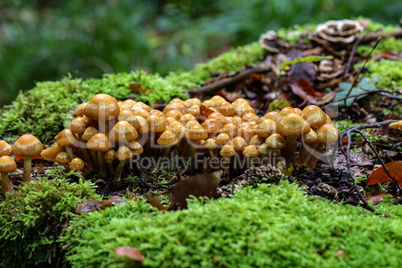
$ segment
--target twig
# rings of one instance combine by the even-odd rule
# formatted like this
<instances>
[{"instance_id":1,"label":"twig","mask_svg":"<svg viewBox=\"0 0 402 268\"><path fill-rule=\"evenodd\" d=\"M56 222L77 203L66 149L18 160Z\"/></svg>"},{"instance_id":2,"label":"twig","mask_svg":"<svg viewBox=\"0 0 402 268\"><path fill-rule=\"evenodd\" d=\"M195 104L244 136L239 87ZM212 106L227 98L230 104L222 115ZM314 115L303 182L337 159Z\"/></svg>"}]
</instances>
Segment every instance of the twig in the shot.
<instances>
[{"instance_id":1,"label":"twig","mask_svg":"<svg viewBox=\"0 0 402 268\"><path fill-rule=\"evenodd\" d=\"M356 41L353 46L351 53L348 60L347 66L344 73L345 75L348 74L351 67L354 55L356 51L356 49L359 44L363 39L364 38L363 36L356 40Z\"/></svg>"},{"instance_id":2,"label":"twig","mask_svg":"<svg viewBox=\"0 0 402 268\"><path fill-rule=\"evenodd\" d=\"M399 121L397 120L386 120L386 121L370 124L355 126L350 127L346 129L341 133L340 137L341 143L344 136L348 137L347 138L347 150L345 154L344 150L341 150L344 155L345 155L347 163L347 167L349 176L353 177L351 174L350 162L350 158L351 136L354 131L359 134L363 137L377 157L388 176L391 178L395 185L397 194L399 195L402 193L402 189L399 185L394 176L391 175L383 160L374 146L365 134L360 130L370 128L379 128L388 124ZM363 202L367 203L365 200Z\"/></svg>"},{"instance_id":3,"label":"twig","mask_svg":"<svg viewBox=\"0 0 402 268\"><path fill-rule=\"evenodd\" d=\"M350 164L350 160L351 134L352 133L348 132L346 134L348 139L347 150L347 152L345 156L346 157L347 165L347 175L349 179L352 183L355 190L358 196L363 203L364 205L362 206L372 212L375 212L375 209L368 204L366 199L364 197L360 192L356 184L356 182L353 176L352 176ZM342 134L341 136L341 142L342 140Z\"/></svg>"},{"instance_id":4,"label":"twig","mask_svg":"<svg viewBox=\"0 0 402 268\"><path fill-rule=\"evenodd\" d=\"M367 63L369 58L375 49L378 45L381 39L381 38L382 37L378 38L372 49L369 53L365 58L362 68L360 68L346 96L346 97L349 96L352 90L355 86L361 73L365 68L366 64ZM346 108L346 100L344 100L344 105Z\"/></svg>"},{"instance_id":5,"label":"twig","mask_svg":"<svg viewBox=\"0 0 402 268\"><path fill-rule=\"evenodd\" d=\"M391 37L400 38L402 37L402 29L399 29L393 32L383 33L385 32L372 33L366 34L361 41L361 43L369 43L376 40L380 38L382 39Z\"/></svg>"},{"instance_id":6,"label":"twig","mask_svg":"<svg viewBox=\"0 0 402 268\"><path fill-rule=\"evenodd\" d=\"M235 75L235 76L222 79L215 82L202 87L193 89L189 89L189 93L192 94L207 94L214 91L229 85L245 79L249 76L254 73L266 72L271 69L271 65L261 64L259 66L247 69L242 71Z\"/></svg>"}]
</instances>

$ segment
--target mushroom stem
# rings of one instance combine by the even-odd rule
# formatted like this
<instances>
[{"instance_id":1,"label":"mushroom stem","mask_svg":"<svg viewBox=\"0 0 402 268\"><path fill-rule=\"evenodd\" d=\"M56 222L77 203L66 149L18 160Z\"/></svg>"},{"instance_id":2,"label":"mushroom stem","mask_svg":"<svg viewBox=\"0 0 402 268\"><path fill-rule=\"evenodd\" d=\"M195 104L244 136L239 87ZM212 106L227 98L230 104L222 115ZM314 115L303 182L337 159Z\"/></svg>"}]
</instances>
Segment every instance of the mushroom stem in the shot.
<instances>
[{"instance_id":1,"label":"mushroom stem","mask_svg":"<svg viewBox=\"0 0 402 268\"><path fill-rule=\"evenodd\" d=\"M106 170L105 163L104 152L100 151L97 151L98 162L99 166L100 172L103 176L106 176Z\"/></svg>"},{"instance_id":2,"label":"mushroom stem","mask_svg":"<svg viewBox=\"0 0 402 268\"><path fill-rule=\"evenodd\" d=\"M316 147L315 153L313 154L312 154L307 163L306 166L309 169L314 169L314 168L324 152L326 148L325 144L321 143L319 143Z\"/></svg>"},{"instance_id":3,"label":"mushroom stem","mask_svg":"<svg viewBox=\"0 0 402 268\"><path fill-rule=\"evenodd\" d=\"M84 157L84 159L87 164L89 170L93 170L94 169L94 165L90 154L88 148L86 146L86 142L82 140L82 133L80 133L78 134L80 141L80 147ZM69 158L72 159L74 158ZM69 157L71 157L70 155Z\"/></svg>"},{"instance_id":4,"label":"mushroom stem","mask_svg":"<svg viewBox=\"0 0 402 268\"><path fill-rule=\"evenodd\" d=\"M116 182L119 182L120 180L121 174L123 170L125 163L126 165L127 160L119 160L119 163L116 169L116 173L115 171L116 177Z\"/></svg>"},{"instance_id":5,"label":"mushroom stem","mask_svg":"<svg viewBox=\"0 0 402 268\"><path fill-rule=\"evenodd\" d=\"M224 173L228 175L229 177L230 173L230 167L231 157L224 157L222 163L222 164L224 168Z\"/></svg>"},{"instance_id":6,"label":"mushroom stem","mask_svg":"<svg viewBox=\"0 0 402 268\"><path fill-rule=\"evenodd\" d=\"M312 156L313 158L313 153L315 152L315 148L317 144L317 142L313 143L303 143L302 141L301 147L298 158L298 165L299 167L306 166L309 161Z\"/></svg>"},{"instance_id":7,"label":"mushroom stem","mask_svg":"<svg viewBox=\"0 0 402 268\"><path fill-rule=\"evenodd\" d=\"M97 170L99 169L98 158L96 151L90 151L93 161L96 171Z\"/></svg>"},{"instance_id":8,"label":"mushroom stem","mask_svg":"<svg viewBox=\"0 0 402 268\"><path fill-rule=\"evenodd\" d=\"M73 151L71 146L65 146L66 151L70 159L73 159L74 157Z\"/></svg>"},{"instance_id":9,"label":"mushroom stem","mask_svg":"<svg viewBox=\"0 0 402 268\"><path fill-rule=\"evenodd\" d=\"M25 156L24 159L23 177L22 183L28 183L30 181L31 177L31 169L32 157L30 156Z\"/></svg>"},{"instance_id":10,"label":"mushroom stem","mask_svg":"<svg viewBox=\"0 0 402 268\"><path fill-rule=\"evenodd\" d=\"M10 182L8 175L10 173L6 172L2 172L1 175L1 181L2 193L4 194L8 192L14 192L14 191Z\"/></svg>"},{"instance_id":11,"label":"mushroom stem","mask_svg":"<svg viewBox=\"0 0 402 268\"><path fill-rule=\"evenodd\" d=\"M287 144L286 144L285 148L281 149L281 152L284 157L286 161L286 167L295 166L296 162L295 154L296 150L296 136L288 136Z\"/></svg>"},{"instance_id":12,"label":"mushroom stem","mask_svg":"<svg viewBox=\"0 0 402 268\"><path fill-rule=\"evenodd\" d=\"M115 172L113 164L113 161L111 160L106 160L106 161L108 164L109 170L112 175L115 176Z\"/></svg>"}]
</instances>

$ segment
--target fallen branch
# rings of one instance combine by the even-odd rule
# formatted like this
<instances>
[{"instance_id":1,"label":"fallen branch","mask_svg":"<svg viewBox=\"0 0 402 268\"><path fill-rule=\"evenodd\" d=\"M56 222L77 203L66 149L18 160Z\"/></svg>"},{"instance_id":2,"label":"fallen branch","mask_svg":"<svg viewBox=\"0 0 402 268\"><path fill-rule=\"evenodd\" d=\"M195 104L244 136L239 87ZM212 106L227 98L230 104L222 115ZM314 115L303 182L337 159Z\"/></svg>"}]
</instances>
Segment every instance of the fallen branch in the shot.
<instances>
[{"instance_id":1,"label":"fallen branch","mask_svg":"<svg viewBox=\"0 0 402 268\"><path fill-rule=\"evenodd\" d=\"M369 43L376 40L380 38L382 39L391 37L400 38L402 37L402 29L399 29L393 32L384 33L384 32L369 33L363 36L361 43Z\"/></svg>"},{"instance_id":2,"label":"fallen branch","mask_svg":"<svg viewBox=\"0 0 402 268\"><path fill-rule=\"evenodd\" d=\"M219 80L211 84L206 85L202 87L193 89L189 89L189 93L192 94L207 94L219 89L223 88L236 82L241 81L249 77L251 74L265 72L269 71L271 69L271 65L269 64L262 64L258 66L244 70L233 76Z\"/></svg>"}]
</instances>

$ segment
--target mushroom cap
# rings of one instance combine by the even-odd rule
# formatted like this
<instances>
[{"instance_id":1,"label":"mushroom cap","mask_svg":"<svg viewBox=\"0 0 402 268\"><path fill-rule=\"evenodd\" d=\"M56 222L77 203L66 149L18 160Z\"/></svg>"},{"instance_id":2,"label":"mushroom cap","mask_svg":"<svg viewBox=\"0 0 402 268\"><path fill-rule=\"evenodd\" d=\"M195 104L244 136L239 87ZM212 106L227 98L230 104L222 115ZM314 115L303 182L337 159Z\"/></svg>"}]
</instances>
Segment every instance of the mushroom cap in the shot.
<instances>
[{"instance_id":1,"label":"mushroom cap","mask_svg":"<svg viewBox=\"0 0 402 268\"><path fill-rule=\"evenodd\" d=\"M273 149L275 150L284 148L285 147L287 142L286 141L280 134L276 133L274 133L265 140L265 144L269 147L267 148Z\"/></svg>"},{"instance_id":2,"label":"mushroom cap","mask_svg":"<svg viewBox=\"0 0 402 268\"><path fill-rule=\"evenodd\" d=\"M144 103L142 102L137 102L132 106L131 110L133 111L137 110L142 109L146 110L148 113L153 109Z\"/></svg>"},{"instance_id":3,"label":"mushroom cap","mask_svg":"<svg viewBox=\"0 0 402 268\"><path fill-rule=\"evenodd\" d=\"M80 171L85 167L85 163L82 159L78 158L73 158L70 163L69 168L71 170Z\"/></svg>"},{"instance_id":4,"label":"mushroom cap","mask_svg":"<svg viewBox=\"0 0 402 268\"><path fill-rule=\"evenodd\" d=\"M166 117L171 117L175 119L176 120L180 120L180 119L183 114L180 112L176 110L171 110L166 113Z\"/></svg>"},{"instance_id":5,"label":"mushroom cap","mask_svg":"<svg viewBox=\"0 0 402 268\"><path fill-rule=\"evenodd\" d=\"M176 110L183 114L185 114L187 108L186 107L183 103L175 102L171 102L163 109L163 113L165 114L171 110Z\"/></svg>"},{"instance_id":6,"label":"mushroom cap","mask_svg":"<svg viewBox=\"0 0 402 268\"><path fill-rule=\"evenodd\" d=\"M245 122L251 122L258 121L259 119L259 118L256 114L252 113L247 113L242 116L242 121Z\"/></svg>"},{"instance_id":7,"label":"mushroom cap","mask_svg":"<svg viewBox=\"0 0 402 268\"><path fill-rule=\"evenodd\" d=\"M211 150L213 150L217 148L217 145L215 140L210 138L206 140L203 145L204 147L205 148Z\"/></svg>"},{"instance_id":8,"label":"mushroom cap","mask_svg":"<svg viewBox=\"0 0 402 268\"><path fill-rule=\"evenodd\" d=\"M178 121L176 125L175 123L172 127L172 131L174 135L175 134L178 139L181 139L186 133L186 128L179 122Z\"/></svg>"},{"instance_id":9,"label":"mushroom cap","mask_svg":"<svg viewBox=\"0 0 402 268\"><path fill-rule=\"evenodd\" d=\"M29 134L24 134L26 135L22 135L14 144L13 147L13 151L16 156L24 156L22 157L29 156L35 156L39 154L40 154L43 149L43 146L41 142L34 136Z\"/></svg>"},{"instance_id":10,"label":"mushroom cap","mask_svg":"<svg viewBox=\"0 0 402 268\"><path fill-rule=\"evenodd\" d=\"M221 123L218 120L214 119L206 119L201 125L206 131L208 134L212 134L218 132L222 127Z\"/></svg>"},{"instance_id":11,"label":"mushroom cap","mask_svg":"<svg viewBox=\"0 0 402 268\"><path fill-rule=\"evenodd\" d=\"M202 106L203 105L209 108L211 107L215 107L218 105L214 102L216 101L210 100L204 100L206 101L202 102Z\"/></svg>"},{"instance_id":12,"label":"mushroom cap","mask_svg":"<svg viewBox=\"0 0 402 268\"><path fill-rule=\"evenodd\" d=\"M231 137L232 137L236 136L237 132L237 127L236 125L232 123L229 123L225 125L224 124L223 128L220 129L220 133L225 133L229 135Z\"/></svg>"},{"instance_id":13,"label":"mushroom cap","mask_svg":"<svg viewBox=\"0 0 402 268\"><path fill-rule=\"evenodd\" d=\"M255 113L255 110L251 107L249 103L248 102L246 103L242 103L236 106L234 106L236 111L236 114L240 117L248 113ZM233 106L233 103L232 104Z\"/></svg>"},{"instance_id":14,"label":"mushroom cap","mask_svg":"<svg viewBox=\"0 0 402 268\"><path fill-rule=\"evenodd\" d=\"M291 107L286 107L282 109L275 117L275 122L278 123L287 115L290 114L295 113L294 109Z\"/></svg>"},{"instance_id":15,"label":"mushroom cap","mask_svg":"<svg viewBox=\"0 0 402 268\"><path fill-rule=\"evenodd\" d=\"M311 128L317 128L319 127L326 122L327 118L326 114L323 112L321 108L315 105L307 105L303 110L301 114L301 117L309 123Z\"/></svg>"},{"instance_id":16,"label":"mushroom cap","mask_svg":"<svg viewBox=\"0 0 402 268\"><path fill-rule=\"evenodd\" d=\"M133 152L130 149L130 148L124 145L120 147L115 154L115 157L119 160L125 160L129 159L133 156Z\"/></svg>"},{"instance_id":17,"label":"mushroom cap","mask_svg":"<svg viewBox=\"0 0 402 268\"><path fill-rule=\"evenodd\" d=\"M265 138L260 137L256 135L252 137L250 141L250 145L253 145L258 146L264 143L265 142Z\"/></svg>"},{"instance_id":18,"label":"mushroom cap","mask_svg":"<svg viewBox=\"0 0 402 268\"><path fill-rule=\"evenodd\" d=\"M259 124L257 126L255 130L254 130L255 132L259 137L266 138L275 133L276 129L276 125L275 121L270 119L265 119L267 120L264 120Z\"/></svg>"},{"instance_id":19,"label":"mushroom cap","mask_svg":"<svg viewBox=\"0 0 402 268\"><path fill-rule=\"evenodd\" d=\"M182 125L186 125L188 121L192 120L196 120L195 116L189 113L185 113L187 114L182 115L179 121Z\"/></svg>"},{"instance_id":20,"label":"mushroom cap","mask_svg":"<svg viewBox=\"0 0 402 268\"><path fill-rule=\"evenodd\" d=\"M70 123L69 127L72 132L77 133L84 133L85 129L86 129L89 122L89 119L85 117L75 117Z\"/></svg>"},{"instance_id":21,"label":"mushroom cap","mask_svg":"<svg viewBox=\"0 0 402 268\"><path fill-rule=\"evenodd\" d=\"M302 136L303 142L308 143L314 143L318 141L318 137L316 133L312 128L310 131L310 132Z\"/></svg>"},{"instance_id":22,"label":"mushroom cap","mask_svg":"<svg viewBox=\"0 0 402 268\"><path fill-rule=\"evenodd\" d=\"M187 137L191 140L203 140L207 139L208 135L208 134L204 128L200 125L196 125L189 129L187 133Z\"/></svg>"},{"instance_id":23,"label":"mushroom cap","mask_svg":"<svg viewBox=\"0 0 402 268\"><path fill-rule=\"evenodd\" d=\"M162 132L165 130L166 126L165 121L160 117L156 115L151 115L147 118L148 124L149 122L149 127L152 132L156 132L157 133Z\"/></svg>"},{"instance_id":24,"label":"mushroom cap","mask_svg":"<svg viewBox=\"0 0 402 268\"><path fill-rule=\"evenodd\" d=\"M330 124L324 124L316 130L316 133L318 137L318 142L321 143L327 144L336 142L338 140L339 134L338 130L332 125Z\"/></svg>"},{"instance_id":25,"label":"mushroom cap","mask_svg":"<svg viewBox=\"0 0 402 268\"><path fill-rule=\"evenodd\" d=\"M108 121L118 116L120 109L116 99L106 94L97 94L89 101L85 107L84 111L84 115L89 118L98 121Z\"/></svg>"},{"instance_id":26,"label":"mushroom cap","mask_svg":"<svg viewBox=\"0 0 402 268\"><path fill-rule=\"evenodd\" d=\"M242 152L245 157L255 157L259 155L259 153L257 147L254 145L250 145L245 148L244 149Z\"/></svg>"},{"instance_id":27,"label":"mushroom cap","mask_svg":"<svg viewBox=\"0 0 402 268\"><path fill-rule=\"evenodd\" d=\"M12 146L7 143L6 141L2 140L0 142L0 157L6 155L12 155L13 151L12 150Z\"/></svg>"},{"instance_id":28,"label":"mushroom cap","mask_svg":"<svg viewBox=\"0 0 402 268\"><path fill-rule=\"evenodd\" d=\"M267 144L265 143L261 144L258 148L258 151L260 155L268 155L270 151L270 150Z\"/></svg>"},{"instance_id":29,"label":"mushroom cap","mask_svg":"<svg viewBox=\"0 0 402 268\"><path fill-rule=\"evenodd\" d=\"M391 129L395 129L402 130L402 120L400 120L400 121L389 124L388 128L389 127Z\"/></svg>"},{"instance_id":30,"label":"mushroom cap","mask_svg":"<svg viewBox=\"0 0 402 268\"><path fill-rule=\"evenodd\" d=\"M130 142L136 140L138 136L138 133L134 127L127 122L125 121L118 121L120 122L116 123L109 133L109 139L118 142Z\"/></svg>"},{"instance_id":31,"label":"mushroom cap","mask_svg":"<svg viewBox=\"0 0 402 268\"><path fill-rule=\"evenodd\" d=\"M284 136L296 136L308 133L310 130L310 126L307 121L306 121L300 116L294 113L291 113L287 115L278 123L277 124L276 128L277 132Z\"/></svg>"},{"instance_id":32,"label":"mushroom cap","mask_svg":"<svg viewBox=\"0 0 402 268\"><path fill-rule=\"evenodd\" d=\"M71 146L77 146L79 145L79 141L78 141L76 136L72 133L70 129L65 129L64 131L64 135L59 139L58 139L57 143L60 147Z\"/></svg>"},{"instance_id":33,"label":"mushroom cap","mask_svg":"<svg viewBox=\"0 0 402 268\"><path fill-rule=\"evenodd\" d=\"M83 102L85 103L82 103L78 106L76 108L74 112L74 114L78 117L82 117L84 115L84 111L86 106L88 102Z\"/></svg>"},{"instance_id":34,"label":"mushroom cap","mask_svg":"<svg viewBox=\"0 0 402 268\"><path fill-rule=\"evenodd\" d=\"M63 151L64 148L57 145L57 143L55 143L54 146L53 146L42 151L41 154L42 158L43 158L50 161L56 161L55 159L58 154Z\"/></svg>"},{"instance_id":35,"label":"mushroom cap","mask_svg":"<svg viewBox=\"0 0 402 268\"><path fill-rule=\"evenodd\" d=\"M81 138L82 138L83 141L89 141L94 135L98 133L98 130L94 127L87 127L84 132Z\"/></svg>"},{"instance_id":36,"label":"mushroom cap","mask_svg":"<svg viewBox=\"0 0 402 268\"><path fill-rule=\"evenodd\" d=\"M214 102L215 102L216 106L219 106L221 103L226 101L225 98L221 97L223 96L216 95L214 96L210 99L210 100Z\"/></svg>"},{"instance_id":37,"label":"mushroom cap","mask_svg":"<svg viewBox=\"0 0 402 268\"><path fill-rule=\"evenodd\" d=\"M141 134L148 133L150 128L149 127L147 119L144 118L140 116L136 116L136 120L133 124L134 128Z\"/></svg>"},{"instance_id":38,"label":"mushroom cap","mask_svg":"<svg viewBox=\"0 0 402 268\"><path fill-rule=\"evenodd\" d=\"M178 140L174 133L171 131L169 131L165 130L158 139L157 142L160 145L170 145L170 146L174 145L178 143Z\"/></svg>"},{"instance_id":39,"label":"mushroom cap","mask_svg":"<svg viewBox=\"0 0 402 268\"><path fill-rule=\"evenodd\" d=\"M233 146L229 145L224 145L220 151L220 155L223 157L231 157L235 155L236 153L236 151Z\"/></svg>"},{"instance_id":40,"label":"mushroom cap","mask_svg":"<svg viewBox=\"0 0 402 268\"><path fill-rule=\"evenodd\" d=\"M135 115L134 114L132 111L128 110L121 110L118 116L117 115L117 120L120 121L126 121L130 123L127 119L129 119L134 120L131 118Z\"/></svg>"},{"instance_id":41,"label":"mushroom cap","mask_svg":"<svg viewBox=\"0 0 402 268\"><path fill-rule=\"evenodd\" d=\"M192 106L187 109L187 113L192 114L194 116L199 116L200 114L200 106L194 105Z\"/></svg>"},{"instance_id":42,"label":"mushroom cap","mask_svg":"<svg viewBox=\"0 0 402 268\"><path fill-rule=\"evenodd\" d=\"M236 100L232 102L232 105L235 107L239 106L243 104L250 104L247 102L248 101L242 98L239 98L237 99Z\"/></svg>"},{"instance_id":43,"label":"mushroom cap","mask_svg":"<svg viewBox=\"0 0 402 268\"><path fill-rule=\"evenodd\" d=\"M111 149L105 153L104 156L105 160L108 161L112 161L116 159L115 157L115 153L116 153L114 149Z\"/></svg>"},{"instance_id":44,"label":"mushroom cap","mask_svg":"<svg viewBox=\"0 0 402 268\"><path fill-rule=\"evenodd\" d=\"M243 137L246 141L250 141L251 139L255 134L254 129L251 128L249 124L247 125L245 125L238 129L238 136L239 136Z\"/></svg>"},{"instance_id":45,"label":"mushroom cap","mask_svg":"<svg viewBox=\"0 0 402 268\"><path fill-rule=\"evenodd\" d=\"M150 116L150 112L149 114L145 109L137 109L139 110L134 110L133 113L134 115L141 116L145 118L148 118ZM155 113L154 115L156 115Z\"/></svg>"},{"instance_id":46,"label":"mushroom cap","mask_svg":"<svg viewBox=\"0 0 402 268\"><path fill-rule=\"evenodd\" d=\"M230 136L228 134L224 133L220 133L216 138L215 140L216 144L221 146L226 144L229 143L230 139Z\"/></svg>"},{"instance_id":47,"label":"mushroom cap","mask_svg":"<svg viewBox=\"0 0 402 268\"><path fill-rule=\"evenodd\" d=\"M140 143L136 142L138 141L134 141L127 144L127 147L129 147L134 155L141 155L143 152L143 148Z\"/></svg>"},{"instance_id":48,"label":"mushroom cap","mask_svg":"<svg viewBox=\"0 0 402 268\"><path fill-rule=\"evenodd\" d=\"M61 152L56 156L55 161L62 164L66 164L70 162L70 159L67 153L63 151L64 152Z\"/></svg>"},{"instance_id":49,"label":"mushroom cap","mask_svg":"<svg viewBox=\"0 0 402 268\"><path fill-rule=\"evenodd\" d=\"M102 133L96 133L87 143L88 150L89 149L95 151L107 152L108 151L112 148L111 147L110 141L108 137Z\"/></svg>"},{"instance_id":50,"label":"mushroom cap","mask_svg":"<svg viewBox=\"0 0 402 268\"><path fill-rule=\"evenodd\" d=\"M201 104L201 100L197 98L191 98L186 100L182 103L188 108L194 106L200 106Z\"/></svg>"},{"instance_id":51,"label":"mushroom cap","mask_svg":"<svg viewBox=\"0 0 402 268\"><path fill-rule=\"evenodd\" d=\"M224 101L222 102L221 102L217 108L217 109L222 115L227 116L231 116L237 113L234 107L230 102Z\"/></svg>"},{"instance_id":52,"label":"mushroom cap","mask_svg":"<svg viewBox=\"0 0 402 268\"><path fill-rule=\"evenodd\" d=\"M249 146L248 145L248 144L244 138L242 137L235 137L232 141L233 146L236 151L243 151L245 147Z\"/></svg>"},{"instance_id":53,"label":"mushroom cap","mask_svg":"<svg viewBox=\"0 0 402 268\"><path fill-rule=\"evenodd\" d=\"M16 162L11 157L7 155L4 155L0 157L0 173L8 173L14 171L17 167ZM7 178L3 178L1 179L5 179Z\"/></svg>"},{"instance_id":54,"label":"mushroom cap","mask_svg":"<svg viewBox=\"0 0 402 268\"><path fill-rule=\"evenodd\" d=\"M196 120L191 120L187 122L185 126L186 129L191 129L193 126L200 125L198 121Z\"/></svg>"},{"instance_id":55,"label":"mushroom cap","mask_svg":"<svg viewBox=\"0 0 402 268\"><path fill-rule=\"evenodd\" d=\"M267 113L262 117L263 121L264 119L268 119L275 120L275 118L278 113L279 112L273 111Z\"/></svg>"}]
</instances>

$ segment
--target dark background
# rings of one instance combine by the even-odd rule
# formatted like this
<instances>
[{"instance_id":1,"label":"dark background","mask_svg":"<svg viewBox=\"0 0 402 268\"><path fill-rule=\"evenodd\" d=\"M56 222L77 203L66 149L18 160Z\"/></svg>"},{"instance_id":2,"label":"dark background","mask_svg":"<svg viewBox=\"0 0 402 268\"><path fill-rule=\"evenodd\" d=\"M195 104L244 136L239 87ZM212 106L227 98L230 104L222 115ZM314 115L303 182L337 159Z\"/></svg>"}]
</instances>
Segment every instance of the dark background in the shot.
<instances>
[{"instance_id":1,"label":"dark background","mask_svg":"<svg viewBox=\"0 0 402 268\"><path fill-rule=\"evenodd\" d=\"M228 49L232 46L243 45L257 40L262 33L269 29L277 29L305 23L321 23L330 19L354 18L364 16L385 24L398 24L402 11L400 1L355 0L351 1L329 0L308 1L304 0L209 0L200 1L180 0L169 1L157 0L138 1L120 0L101 1L97 0L11 1L0 0L0 107L13 100L20 90L28 90L34 86L35 81L57 80L69 73L76 77L100 77L103 73L120 72L128 72L135 69L142 69L152 72L157 72L163 75L180 68L189 69L196 63L205 61Z\"/></svg>"}]
</instances>

